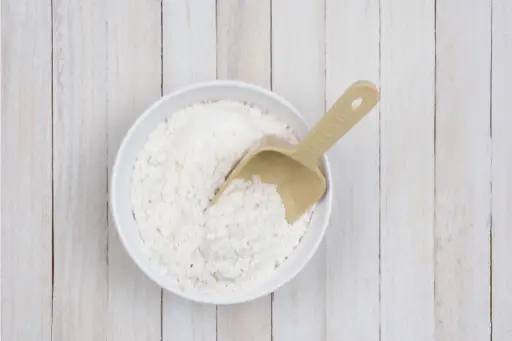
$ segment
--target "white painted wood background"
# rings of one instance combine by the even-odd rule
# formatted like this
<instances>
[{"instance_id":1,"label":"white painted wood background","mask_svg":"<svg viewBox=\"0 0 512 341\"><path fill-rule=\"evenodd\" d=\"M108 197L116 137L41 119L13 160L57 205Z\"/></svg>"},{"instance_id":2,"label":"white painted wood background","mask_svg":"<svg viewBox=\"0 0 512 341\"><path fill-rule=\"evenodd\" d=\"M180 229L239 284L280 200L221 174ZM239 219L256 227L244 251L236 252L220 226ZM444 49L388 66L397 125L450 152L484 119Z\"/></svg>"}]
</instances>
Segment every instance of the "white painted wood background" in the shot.
<instances>
[{"instance_id":1,"label":"white painted wood background","mask_svg":"<svg viewBox=\"0 0 512 341\"><path fill-rule=\"evenodd\" d=\"M1 7L2 48L1 59L1 339L5 341L141 341L316 341L424 341L512 341L512 111L507 103L512 93L512 0L3 0ZM351 82L364 78L379 84L383 95L379 107L331 151L334 168L336 200L331 223L323 246L308 267L291 283L269 296L248 304L218 307L189 303L162 290L145 278L123 251L109 216L107 199L109 172L120 139L140 112L163 94L187 84L216 78L245 80L269 88L286 97L313 123Z\"/></svg>"}]
</instances>

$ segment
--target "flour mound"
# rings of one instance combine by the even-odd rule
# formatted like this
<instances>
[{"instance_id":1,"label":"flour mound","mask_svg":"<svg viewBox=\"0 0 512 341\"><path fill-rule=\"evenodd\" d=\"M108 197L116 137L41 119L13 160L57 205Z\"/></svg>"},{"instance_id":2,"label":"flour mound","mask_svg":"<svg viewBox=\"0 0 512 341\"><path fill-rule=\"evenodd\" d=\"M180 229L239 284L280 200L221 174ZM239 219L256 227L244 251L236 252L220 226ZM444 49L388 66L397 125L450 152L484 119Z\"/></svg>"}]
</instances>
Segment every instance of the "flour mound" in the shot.
<instances>
[{"instance_id":1,"label":"flour mound","mask_svg":"<svg viewBox=\"0 0 512 341\"><path fill-rule=\"evenodd\" d=\"M210 205L210 201L232 167L249 150L259 143L264 135L276 135L293 143L297 142L292 130L273 116L258 109L238 102L220 101L193 105L177 111L150 134L134 165L131 194L132 209L143 243L147 249L149 257L158 270L170 280L176 282L184 292L211 294L245 290L265 279L281 265L293 251L306 231L312 214L312 209L291 226L286 222L284 207L275 185L264 184L257 177L250 181L236 180L229 186L215 205Z\"/></svg>"}]
</instances>

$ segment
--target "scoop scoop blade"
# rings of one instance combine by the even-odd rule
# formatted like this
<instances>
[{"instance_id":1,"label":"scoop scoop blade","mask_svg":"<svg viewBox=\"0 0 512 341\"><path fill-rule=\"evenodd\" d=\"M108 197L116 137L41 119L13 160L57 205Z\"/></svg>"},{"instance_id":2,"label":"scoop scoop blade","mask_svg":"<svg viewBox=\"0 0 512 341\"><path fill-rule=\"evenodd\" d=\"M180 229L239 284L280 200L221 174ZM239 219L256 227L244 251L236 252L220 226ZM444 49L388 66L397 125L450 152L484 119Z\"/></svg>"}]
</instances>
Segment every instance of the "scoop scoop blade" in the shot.
<instances>
[{"instance_id":1,"label":"scoop scoop blade","mask_svg":"<svg viewBox=\"0 0 512 341\"><path fill-rule=\"evenodd\" d=\"M263 183L276 185L278 191L284 204L287 220L291 225L299 218L323 196L327 188L327 182L324 174L319 167L321 158L325 153L375 106L379 99L378 89L368 81L361 81L355 83L350 87L345 92L299 144L291 144L274 136L265 136L259 148L247 154L233 169L212 201L213 205L223 192L234 179L252 180L254 176L259 177Z\"/></svg>"}]
</instances>

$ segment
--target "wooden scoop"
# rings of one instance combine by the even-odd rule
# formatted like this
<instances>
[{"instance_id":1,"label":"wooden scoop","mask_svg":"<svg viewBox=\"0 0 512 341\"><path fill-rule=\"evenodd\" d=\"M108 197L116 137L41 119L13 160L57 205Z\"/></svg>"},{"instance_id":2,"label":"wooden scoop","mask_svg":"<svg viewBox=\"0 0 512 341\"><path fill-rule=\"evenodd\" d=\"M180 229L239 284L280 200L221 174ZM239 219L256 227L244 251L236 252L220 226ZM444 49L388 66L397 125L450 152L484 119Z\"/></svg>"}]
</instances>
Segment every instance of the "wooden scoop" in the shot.
<instances>
[{"instance_id":1,"label":"wooden scoop","mask_svg":"<svg viewBox=\"0 0 512 341\"><path fill-rule=\"evenodd\" d=\"M377 88L368 81L359 81L350 86L300 143L295 145L274 136L266 136L258 149L247 154L232 170L212 201L213 205L232 180L239 178L252 181L253 176L259 176L263 183L275 184L284 204L287 221L292 224L323 196L327 187L325 176L319 167L321 157L342 137L374 107L379 100L379 93Z\"/></svg>"}]
</instances>

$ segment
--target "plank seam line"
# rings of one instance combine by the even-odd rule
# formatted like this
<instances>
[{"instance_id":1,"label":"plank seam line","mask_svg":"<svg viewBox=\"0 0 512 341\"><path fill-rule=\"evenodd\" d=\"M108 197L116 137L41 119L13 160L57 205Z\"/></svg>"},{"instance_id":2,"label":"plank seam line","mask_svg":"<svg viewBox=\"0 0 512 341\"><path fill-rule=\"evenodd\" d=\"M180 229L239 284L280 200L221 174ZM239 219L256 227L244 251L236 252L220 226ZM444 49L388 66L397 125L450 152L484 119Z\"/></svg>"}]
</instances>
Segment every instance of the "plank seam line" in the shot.
<instances>
[{"instance_id":1,"label":"plank seam line","mask_svg":"<svg viewBox=\"0 0 512 341\"><path fill-rule=\"evenodd\" d=\"M218 21L219 13L219 7L218 0L215 0L215 18L214 16L215 22L215 79L218 79L218 65L219 43L218 45L219 37L219 31L218 27L219 23ZM218 310L218 305L216 305L215 308L215 341L218 341L219 320L218 315L219 317Z\"/></svg>"},{"instance_id":2,"label":"plank seam line","mask_svg":"<svg viewBox=\"0 0 512 341\"><path fill-rule=\"evenodd\" d=\"M164 27L164 21L163 17L164 7L163 0L160 0L160 95L163 96L164 80L164 47L163 43ZM160 290L160 340L163 341L164 337L164 317L163 319L164 293L162 287Z\"/></svg>"},{"instance_id":3,"label":"plank seam line","mask_svg":"<svg viewBox=\"0 0 512 341\"><path fill-rule=\"evenodd\" d=\"M382 225L382 135L381 131L382 119L382 105L379 103L378 116L379 121L378 128L379 151L378 174L379 174L378 179L379 195L378 193L379 202L378 225L378 239L379 243L378 250L378 263L379 285L378 299L379 301L379 320L378 337L379 341L382 341L382 260L381 256L382 246L382 231L381 233ZM380 88L382 86L382 48L381 44L382 40L382 0L379 0L378 13L378 18L379 22L378 27L379 40L378 49L379 68L378 73L378 80Z\"/></svg>"},{"instance_id":4,"label":"plank seam line","mask_svg":"<svg viewBox=\"0 0 512 341\"><path fill-rule=\"evenodd\" d=\"M50 59L50 80L51 122L51 203L52 205L51 212L52 221L51 234L51 308L50 341L53 340L54 309L54 294L55 282L54 278L55 272L55 249L54 245L55 237L55 216L54 175L54 22L53 9L54 5L53 0L49 0L50 8L50 42L51 46Z\"/></svg>"},{"instance_id":5,"label":"plank seam line","mask_svg":"<svg viewBox=\"0 0 512 341\"><path fill-rule=\"evenodd\" d=\"M438 63L437 56L437 0L434 0L433 7L434 5L434 92L434 105L433 112L434 110L433 127L433 154L433 206L433 227L432 231L433 243L433 288L434 310L434 337L435 339L437 321L436 316L436 298L437 294L436 287L436 261L437 257L436 238L437 210L437 67Z\"/></svg>"},{"instance_id":6,"label":"plank seam line","mask_svg":"<svg viewBox=\"0 0 512 341\"><path fill-rule=\"evenodd\" d=\"M270 62L269 60L270 68L270 88L273 92L273 0L269 0L269 13L270 17L269 24L269 45ZM275 297L273 291L270 296L270 341L274 341L275 337L274 336L274 303Z\"/></svg>"},{"instance_id":7,"label":"plank seam line","mask_svg":"<svg viewBox=\"0 0 512 341\"><path fill-rule=\"evenodd\" d=\"M490 85L489 102L489 113L490 117L489 126L490 150L490 192L489 233L489 320L490 326L489 324L490 341L493 341L493 320L492 316L493 300L493 147L492 139L493 125L493 72L493 20L494 0L490 0L491 9L490 10L490 68L489 81Z\"/></svg>"},{"instance_id":8,"label":"plank seam line","mask_svg":"<svg viewBox=\"0 0 512 341\"><path fill-rule=\"evenodd\" d=\"M327 40L327 6L328 0L323 0L323 36L324 42L323 46L324 64L323 85L324 83L323 96L323 112L325 113L327 110L327 52L328 45ZM325 341L327 334L327 273L328 269L327 260L327 244L324 238L323 247L323 279L324 283L323 290L323 306L323 324L322 337Z\"/></svg>"}]
</instances>

